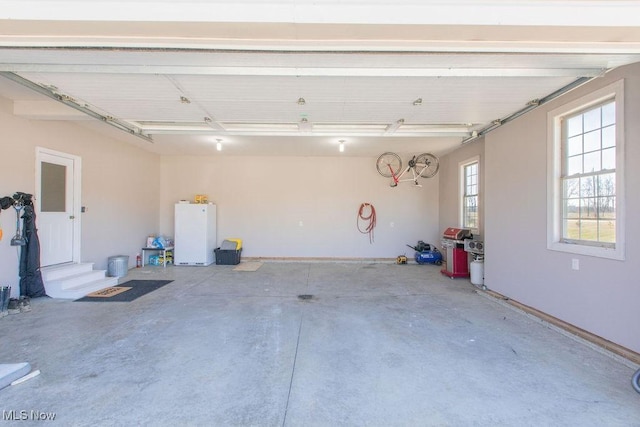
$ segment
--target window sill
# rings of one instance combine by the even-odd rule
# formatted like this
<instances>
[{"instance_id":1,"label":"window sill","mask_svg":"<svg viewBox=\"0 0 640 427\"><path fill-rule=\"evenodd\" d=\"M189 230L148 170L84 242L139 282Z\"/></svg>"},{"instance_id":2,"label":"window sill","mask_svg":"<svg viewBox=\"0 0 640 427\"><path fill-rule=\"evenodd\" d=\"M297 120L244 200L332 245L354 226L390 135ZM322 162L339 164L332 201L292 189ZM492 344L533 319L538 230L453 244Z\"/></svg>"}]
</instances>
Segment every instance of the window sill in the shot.
<instances>
[{"instance_id":1,"label":"window sill","mask_svg":"<svg viewBox=\"0 0 640 427\"><path fill-rule=\"evenodd\" d=\"M566 243L555 242L547 244L547 249L562 252L596 257L623 261L625 260L624 253L620 248L608 248Z\"/></svg>"}]
</instances>

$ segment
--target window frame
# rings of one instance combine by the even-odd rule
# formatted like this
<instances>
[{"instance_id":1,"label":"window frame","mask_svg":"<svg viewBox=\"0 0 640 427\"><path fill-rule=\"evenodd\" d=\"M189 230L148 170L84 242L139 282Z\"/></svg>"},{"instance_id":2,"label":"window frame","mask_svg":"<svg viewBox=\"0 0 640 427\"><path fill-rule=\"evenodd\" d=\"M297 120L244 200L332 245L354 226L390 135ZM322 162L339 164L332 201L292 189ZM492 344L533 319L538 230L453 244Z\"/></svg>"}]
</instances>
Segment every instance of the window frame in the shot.
<instances>
[{"instance_id":1,"label":"window frame","mask_svg":"<svg viewBox=\"0 0 640 427\"><path fill-rule=\"evenodd\" d=\"M551 250L618 260L625 260L625 212L624 157L624 81L620 80L548 112L547 117L548 136L547 141L548 188L547 209L547 249ZM616 167L615 171L616 181L616 241L612 248L606 244L600 245L596 242L588 242L565 240L562 235L562 215L563 209L562 194L563 151L562 130L563 119L607 102L613 99L615 103L616 131Z\"/></svg>"},{"instance_id":2,"label":"window frame","mask_svg":"<svg viewBox=\"0 0 640 427\"><path fill-rule=\"evenodd\" d=\"M458 196L459 204L459 223L461 227L471 230L472 234L479 234L480 225L481 223L480 194L482 190L480 175L481 177L480 156L475 156L459 163L459 192ZM466 188L466 167L473 165L473 164L477 164L477 191L476 195L477 199L477 227L468 227L465 223L465 208Z\"/></svg>"}]
</instances>

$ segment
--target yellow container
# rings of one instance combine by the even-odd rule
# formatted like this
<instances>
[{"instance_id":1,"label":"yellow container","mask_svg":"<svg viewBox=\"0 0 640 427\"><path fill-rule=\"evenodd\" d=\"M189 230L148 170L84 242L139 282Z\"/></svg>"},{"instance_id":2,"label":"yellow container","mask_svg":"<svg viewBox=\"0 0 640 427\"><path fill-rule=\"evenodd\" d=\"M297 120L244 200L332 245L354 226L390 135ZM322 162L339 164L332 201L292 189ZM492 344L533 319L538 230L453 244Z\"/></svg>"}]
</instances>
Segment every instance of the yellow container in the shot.
<instances>
[{"instance_id":1,"label":"yellow container","mask_svg":"<svg viewBox=\"0 0 640 427\"><path fill-rule=\"evenodd\" d=\"M207 204L208 202L208 196L206 195L199 194L195 196L195 200L194 200L196 204Z\"/></svg>"},{"instance_id":2,"label":"yellow container","mask_svg":"<svg viewBox=\"0 0 640 427\"><path fill-rule=\"evenodd\" d=\"M234 242L236 242L237 248L236 246L236 250L240 250L242 247L242 239L234 238L228 238L224 240L226 240Z\"/></svg>"}]
</instances>

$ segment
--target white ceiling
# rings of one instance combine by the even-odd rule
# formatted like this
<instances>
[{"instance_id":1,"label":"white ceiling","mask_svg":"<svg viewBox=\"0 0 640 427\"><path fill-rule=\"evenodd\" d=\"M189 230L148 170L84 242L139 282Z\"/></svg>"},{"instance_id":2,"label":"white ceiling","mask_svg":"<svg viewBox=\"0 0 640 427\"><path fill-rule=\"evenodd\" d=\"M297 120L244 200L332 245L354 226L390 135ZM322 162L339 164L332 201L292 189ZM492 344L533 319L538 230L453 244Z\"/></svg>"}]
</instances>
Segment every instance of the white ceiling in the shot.
<instances>
[{"instance_id":1,"label":"white ceiling","mask_svg":"<svg viewBox=\"0 0 640 427\"><path fill-rule=\"evenodd\" d=\"M125 4L103 1L61 1L49 0L10 2L0 0L0 73L0 96L12 100L15 114L36 120L70 120L159 153L206 155L337 155L338 140L345 140L345 155L373 156L385 151L412 153L428 151L441 155L458 146L463 140L564 87L584 78L596 78L614 67L640 61L640 1L523 1L518 8L505 1L401 1L390 6L376 1L261 1L226 3L213 0L184 2L178 10L174 4L136 0ZM123 14L120 6L131 12L144 7L147 15ZM223 141L223 152L215 152L215 140ZM566 15L567 10L580 15L579 21Z\"/></svg>"}]
</instances>

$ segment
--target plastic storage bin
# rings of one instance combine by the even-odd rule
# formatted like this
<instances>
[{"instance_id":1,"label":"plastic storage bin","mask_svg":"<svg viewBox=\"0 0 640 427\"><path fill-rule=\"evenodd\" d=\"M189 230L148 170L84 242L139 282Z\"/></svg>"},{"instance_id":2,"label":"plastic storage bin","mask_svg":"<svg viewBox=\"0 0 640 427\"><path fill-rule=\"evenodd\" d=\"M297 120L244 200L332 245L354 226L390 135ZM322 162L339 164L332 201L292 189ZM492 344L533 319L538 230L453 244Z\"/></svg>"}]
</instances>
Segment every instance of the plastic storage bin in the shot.
<instances>
[{"instance_id":1,"label":"plastic storage bin","mask_svg":"<svg viewBox=\"0 0 640 427\"><path fill-rule=\"evenodd\" d=\"M228 242L232 242L236 244L237 245L233 248L235 249L240 250L242 249L242 239L236 238L228 238L223 241L223 245ZM223 249L231 249L226 247ZM222 245L221 248L223 247Z\"/></svg>"},{"instance_id":2,"label":"plastic storage bin","mask_svg":"<svg viewBox=\"0 0 640 427\"><path fill-rule=\"evenodd\" d=\"M236 265L240 263L241 253L242 249L234 250L223 250L218 248L214 250L215 256L216 265Z\"/></svg>"}]
</instances>

